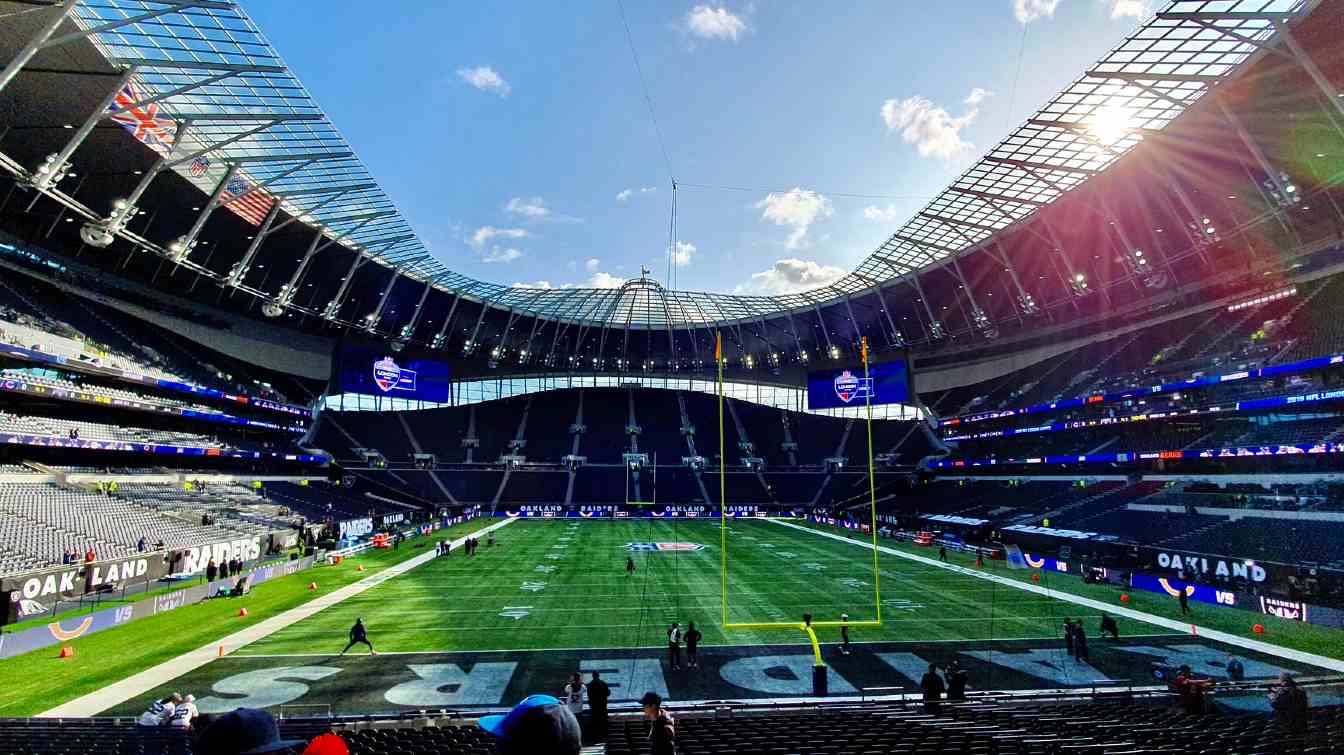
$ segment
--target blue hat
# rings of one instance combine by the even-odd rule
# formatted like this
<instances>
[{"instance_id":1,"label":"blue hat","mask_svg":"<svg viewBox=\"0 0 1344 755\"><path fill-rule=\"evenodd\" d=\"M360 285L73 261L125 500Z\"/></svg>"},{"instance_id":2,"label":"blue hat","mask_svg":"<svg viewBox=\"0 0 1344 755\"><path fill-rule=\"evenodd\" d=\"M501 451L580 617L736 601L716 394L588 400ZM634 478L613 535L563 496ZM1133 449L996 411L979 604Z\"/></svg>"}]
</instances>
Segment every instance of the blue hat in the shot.
<instances>
[{"instance_id":1,"label":"blue hat","mask_svg":"<svg viewBox=\"0 0 1344 755\"><path fill-rule=\"evenodd\" d=\"M200 755L256 755L273 752L307 744L307 739L281 740L277 721L266 710L239 708L214 719L205 729L197 734L193 750Z\"/></svg>"},{"instance_id":2,"label":"blue hat","mask_svg":"<svg viewBox=\"0 0 1344 755\"><path fill-rule=\"evenodd\" d=\"M580 727L573 713L556 698L549 695L532 695L523 700L507 714L481 717L477 725L496 737L499 750L505 753L555 753L562 755L579 753L581 745Z\"/></svg>"}]
</instances>

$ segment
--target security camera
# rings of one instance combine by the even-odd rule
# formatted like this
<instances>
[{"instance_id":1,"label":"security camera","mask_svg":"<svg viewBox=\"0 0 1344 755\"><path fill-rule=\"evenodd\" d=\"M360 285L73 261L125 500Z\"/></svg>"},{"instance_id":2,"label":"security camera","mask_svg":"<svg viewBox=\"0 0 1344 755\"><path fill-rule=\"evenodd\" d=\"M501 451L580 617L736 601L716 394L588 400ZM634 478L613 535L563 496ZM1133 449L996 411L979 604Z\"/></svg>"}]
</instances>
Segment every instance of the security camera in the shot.
<instances>
[{"instance_id":1,"label":"security camera","mask_svg":"<svg viewBox=\"0 0 1344 755\"><path fill-rule=\"evenodd\" d=\"M262 306L261 310L264 315L269 318L274 318L283 314L283 308L277 303L273 301L269 301Z\"/></svg>"},{"instance_id":2,"label":"security camera","mask_svg":"<svg viewBox=\"0 0 1344 755\"><path fill-rule=\"evenodd\" d=\"M100 225L93 223L85 223L80 230L80 236L84 243L95 248L105 248L112 244L114 237L107 229Z\"/></svg>"}]
</instances>

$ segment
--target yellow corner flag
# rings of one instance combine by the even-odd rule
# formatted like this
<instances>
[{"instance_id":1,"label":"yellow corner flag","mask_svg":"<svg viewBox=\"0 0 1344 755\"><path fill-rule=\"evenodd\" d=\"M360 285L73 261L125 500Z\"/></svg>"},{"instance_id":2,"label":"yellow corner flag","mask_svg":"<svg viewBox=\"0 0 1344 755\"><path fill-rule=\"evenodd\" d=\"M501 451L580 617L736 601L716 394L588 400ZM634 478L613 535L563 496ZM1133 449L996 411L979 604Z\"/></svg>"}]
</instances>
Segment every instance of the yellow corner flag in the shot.
<instances>
[{"instance_id":1,"label":"yellow corner flag","mask_svg":"<svg viewBox=\"0 0 1344 755\"><path fill-rule=\"evenodd\" d=\"M867 365L869 356L867 336L861 336L861 351L863 362Z\"/></svg>"},{"instance_id":2,"label":"yellow corner flag","mask_svg":"<svg viewBox=\"0 0 1344 755\"><path fill-rule=\"evenodd\" d=\"M715 358L716 362L722 363L722 344L721 333L716 331L716 335Z\"/></svg>"}]
</instances>

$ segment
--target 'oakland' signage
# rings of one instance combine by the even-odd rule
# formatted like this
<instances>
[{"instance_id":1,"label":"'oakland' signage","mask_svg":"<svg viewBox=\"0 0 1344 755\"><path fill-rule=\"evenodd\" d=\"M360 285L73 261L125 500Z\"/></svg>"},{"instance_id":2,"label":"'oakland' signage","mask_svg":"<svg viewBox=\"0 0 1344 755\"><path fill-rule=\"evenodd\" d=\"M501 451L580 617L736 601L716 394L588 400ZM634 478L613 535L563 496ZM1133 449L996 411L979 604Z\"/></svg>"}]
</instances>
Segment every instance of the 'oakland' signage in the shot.
<instances>
[{"instance_id":1,"label":"'oakland' signage","mask_svg":"<svg viewBox=\"0 0 1344 755\"><path fill-rule=\"evenodd\" d=\"M11 592L11 600L37 600L56 595L73 597L108 586L119 585L134 580L138 581L157 578L165 573L162 554L154 554L88 564L69 565L62 568L41 573L17 576L0 580L0 592Z\"/></svg>"},{"instance_id":2,"label":"'oakland' signage","mask_svg":"<svg viewBox=\"0 0 1344 755\"><path fill-rule=\"evenodd\" d=\"M1159 552L1157 561L1160 567L1191 574L1211 575L1219 577L1248 579L1255 582L1264 582L1268 575L1264 568L1252 561L1242 561L1176 553Z\"/></svg>"}]
</instances>

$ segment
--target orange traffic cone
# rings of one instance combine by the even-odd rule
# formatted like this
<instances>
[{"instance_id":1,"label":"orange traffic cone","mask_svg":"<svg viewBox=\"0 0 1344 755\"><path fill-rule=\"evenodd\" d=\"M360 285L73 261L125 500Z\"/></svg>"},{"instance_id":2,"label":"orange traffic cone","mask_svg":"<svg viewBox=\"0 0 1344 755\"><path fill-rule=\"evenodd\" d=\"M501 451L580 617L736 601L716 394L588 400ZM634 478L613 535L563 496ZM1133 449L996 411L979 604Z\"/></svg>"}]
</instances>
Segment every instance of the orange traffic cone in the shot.
<instances>
[{"instance_id":1,"label":"orange traffic cone","mask_svg":"<svg viewBox=\"0 0 1344 755\"><path fill-rule=\"evenodd\" d=\"M318 586L316 582L310 582L308 588L310 591L315 590L319 587Z\"/></svg>"},{"instance_id":2,"label":"orange traffic cone","mask_svg":"<svg viewBox=\"0 0 1344 755\"><path fill-rule=\"evenodd\" d=\"M218 649L218 657L224 657L225 653L224 646L220 645Z\"/></svg>"},{"instance_id":3,"label":"orange traffic cone","mask_svg":"<svg viewBox=\"0 0 1344 755\"><path fill-rule=\"evenodd\" d=\"M357 566L357 571L360 572L364 572L365 570L365 566L361 564Z\"/></svg>"},{"instance_id":4,"label":"orange traffic cone","mask_svg":"<svg viewBox=\"0 0 1344 755\"><path fill-rule=\"evenodd\" d=\"M75 656L75 652L74 647L67 645L61 647L58 658L70 658Z\"/></svg>"},{"instance_id":5,"label":"orange traffic cone","mask_svg":"<svg viewBox=\"0 0 1344 755\"><path fill-rule=\"evenodd\" d=\"M248 611L245 607L239 609L238 616L240 617L244 617L248 616Z\"/></svg>"}]
</instances>

